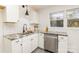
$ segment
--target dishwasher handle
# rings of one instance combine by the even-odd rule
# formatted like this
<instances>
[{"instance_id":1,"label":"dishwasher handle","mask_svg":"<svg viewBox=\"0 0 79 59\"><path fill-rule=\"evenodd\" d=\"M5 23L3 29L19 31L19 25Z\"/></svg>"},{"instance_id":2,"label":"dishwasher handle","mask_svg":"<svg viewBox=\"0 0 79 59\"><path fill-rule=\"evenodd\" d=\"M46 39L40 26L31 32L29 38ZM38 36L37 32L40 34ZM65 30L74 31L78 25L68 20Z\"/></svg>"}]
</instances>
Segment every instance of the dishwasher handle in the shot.
<instances>
[{"instance_id":1,"label":"dishwasher handle","mask_svg":"<svg viewBox=\"0 0 79 59\"><path fill-rule=\"evenodd\" d=\"M44 36L44 38L50 38L57 39L57 36L46 36L48 35Z\"/></svg>"}]
</instances>

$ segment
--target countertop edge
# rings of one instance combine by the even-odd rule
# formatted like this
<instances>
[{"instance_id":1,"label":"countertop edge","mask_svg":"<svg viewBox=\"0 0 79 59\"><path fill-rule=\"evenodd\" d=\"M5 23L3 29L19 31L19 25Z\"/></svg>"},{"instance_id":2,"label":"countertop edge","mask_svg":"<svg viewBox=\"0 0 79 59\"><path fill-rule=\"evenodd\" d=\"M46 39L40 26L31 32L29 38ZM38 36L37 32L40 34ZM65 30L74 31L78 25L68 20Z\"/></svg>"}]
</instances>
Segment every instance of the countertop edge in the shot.
<instances>
[{"instance_id":1,"label":"countertop edge","mask_svg":"<svg viewBox=\"0 0 79 59\"><path fill-rule=\"evenodd\" d=\"M39 33L49 34L54 35L55 34L56 35L63 36L67 36L69 35L62 33L64 34L60 33L62 34L57 33L53 33L52 31L52 33L48 32L41 32Z\"/></svg>"}]
</instances>

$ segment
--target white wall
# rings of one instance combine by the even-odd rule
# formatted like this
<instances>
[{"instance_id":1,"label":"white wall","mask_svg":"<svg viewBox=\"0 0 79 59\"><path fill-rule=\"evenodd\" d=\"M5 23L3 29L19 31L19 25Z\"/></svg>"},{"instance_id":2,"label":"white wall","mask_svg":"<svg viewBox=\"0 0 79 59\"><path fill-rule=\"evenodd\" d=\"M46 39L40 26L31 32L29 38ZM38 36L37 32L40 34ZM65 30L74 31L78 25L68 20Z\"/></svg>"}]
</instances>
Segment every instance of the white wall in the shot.
<instances>
[{"instance_id":1,"label":"white wall","mask_svg":"<svg viewBox=\"0 0 79 59\"><path fill-rule=\"evenodd\" d=\"M54 27L50 27L50 21L49 14L52 12L64 11L65 14L65 10L75 8L79 8L79 6L77 5L73 6L75 5L68 6L70 5L64 5L56 6L55 4L55 6L47 8L48 9L44 9L39 11L39 15L40 21L39 20L40 26L40 30L43 31L44 31L44 29L47 25L49 27L49 31L54 31L67 32L69 37L68 38L68 43L69 41L68 47L69 45L68 49L69 47L69 51L74 52L79 52L79 45L78 47L79 43L79 36L78 38L79 32L79 28L75 29L76 28L72 29L68 29L66 26L62 28L60 27L61 28ZM66 25L66 21L67 19L65 17L64 21L65 19L64 25Z\"/></svg>"},{"instance_id":2,"label":"white wall","mask_svg":"<svg viewBox=\"0 0 79 59\"><path fill-rule=\"evenodd\" d=\"M3 29L2 18L2 13L0 11L0 52L2 52L2 51L3 45L2 47L3 43Z\"/></svg>"}]
</instances>

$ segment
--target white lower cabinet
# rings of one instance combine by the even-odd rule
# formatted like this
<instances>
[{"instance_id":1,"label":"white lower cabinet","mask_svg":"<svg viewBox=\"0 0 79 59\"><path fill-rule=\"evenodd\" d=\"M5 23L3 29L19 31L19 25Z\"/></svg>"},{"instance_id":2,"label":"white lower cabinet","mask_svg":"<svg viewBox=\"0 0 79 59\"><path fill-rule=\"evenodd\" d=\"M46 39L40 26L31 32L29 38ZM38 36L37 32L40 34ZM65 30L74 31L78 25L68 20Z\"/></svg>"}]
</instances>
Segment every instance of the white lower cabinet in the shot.
<instances>
[{"instance_id":1,"label":"white lower cabinet","mask_svg":"<svg viewBox=\"0 0 79 59\"><path fill-rule=\"evenodd\" d=\"M22 39L22 43L23 53L30 53L31 51L31 38L29 37L23 37Z\"/></svg>"},{"instance_id":2,"label":"white lower cabinet","mask_svg":"<svg viewBox=\"0 0 79 59\"><path fill-rule=\"evenodd\" d=\"M43 49L44 49L44 34L43 33L39 33L39 39L38 46Z\"/></svg>"},{"instance_id":3,"label":"white lower cabinet","mask_svg":"<svg viewBox=\"0 0 79 59\"><path fill-rule=\"evenodd\" d=\"M23 53L29 53L34 51L38 46L38 34L32 34L34 35L30 35L21 39L24 41L22 42L23 46Z\"/></svg>"},{"instance_id":4,"label":"white lower cabinet","mask_svg":"<svg viewBox=\"0 0 79 59\"><path fill-rule=\"evenodd\" d=\"M31 38L31 51L34 51L38 46L38 34L34 34Z\"/></svg>"},{"instance_id":5,"label":"white lower cabinet","mask_svg":"<svg viewBox=\"0 0 79 59\"><path fill-rule=\"evenodd\" d=\"M4 52L11 53L30 53L35 50L38 46L38 35L39 34L35 33L33 34L32 34L28 36L22 37L24 38L19 38L14 40L6 39L5 37L4 42Z\"/></svg>"},{"instance_id":6,"label":"white lower cabinet","mask_svg":"<svg viewBox=\"0 0 79 59\"><path fill-rule=\"evenodd\" d=\"M21 46L22 42L21 39L18 39L12 40L4 38L4 53L21 53L22 51L22 44Z\"/></svg>"},{"instance_id":7,"label":"white lower cabinet","mask_svg":"<svg viewBox=\"0 0 79 59\"><path fill-rule=\"evenodd\" d=\"M15 39L17 40L13 40L12 43L12 52L15 53L21 53L22 51L22 40L20 39Z\"/></svg>"},{"instance_id":8,"label":"white lower cabinet","mask_svg":"<svg viewBox=\"0 0 79 59\"><path fill-rule=\"evenodd\" d=\"M67 53L68 48L67 43L67 39L68 41L67 36L58 36L58 52L61 53Z\"/></svg>"}]
</instances>

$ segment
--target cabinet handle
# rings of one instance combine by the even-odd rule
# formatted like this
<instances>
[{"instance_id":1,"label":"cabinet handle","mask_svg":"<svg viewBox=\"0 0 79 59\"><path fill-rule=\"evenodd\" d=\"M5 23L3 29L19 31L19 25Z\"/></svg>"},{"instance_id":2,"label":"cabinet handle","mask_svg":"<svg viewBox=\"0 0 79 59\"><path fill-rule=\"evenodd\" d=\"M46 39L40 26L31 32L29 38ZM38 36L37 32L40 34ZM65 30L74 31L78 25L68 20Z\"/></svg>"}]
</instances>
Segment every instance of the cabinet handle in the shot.
<instances>
[{"instance_id":1,"label":"cabinet handle","mask_svg":"<svg viewBox=\"0 0 79 59\"><path fill-rule=\"evenodd\" d=\"M20 40L16 41L18 44L19 41Z\"/></svg>"},{"instance_id":2,"label":"cabinet handle","mask_svg":"<svg viewBox=\"0 0 79 59\"><path fill-rule=\"evenodd\" d=\"M20 44L21 46L23 45L21 44Z\"/></svg>"},{"instance_id":3,"label":"cabinet handle","mask_svg":"<svg viewBox=\"0 0 79 59\"><path fill-rule=\"evenodd\" d=\"M43 36L41 33L40 36Z\"/></svg>"},{"instance_id":4,"label":"cabinet handle","mask_svg":"<svg viewBox=\"0 0 79 59\"><path fill-rule=\"evenodd\" d=\"M31 40L33 40L32 38Z\"/></svg>"},{"instance_id":5,"label":"cabinet handle","mask_svg":"<svg viewBox=\"0 0 79 59\"><path fill-rule=\"evenodd\" d=\"M62 36L61 39L64 39Z\"/></svg>"}]
</instances>

